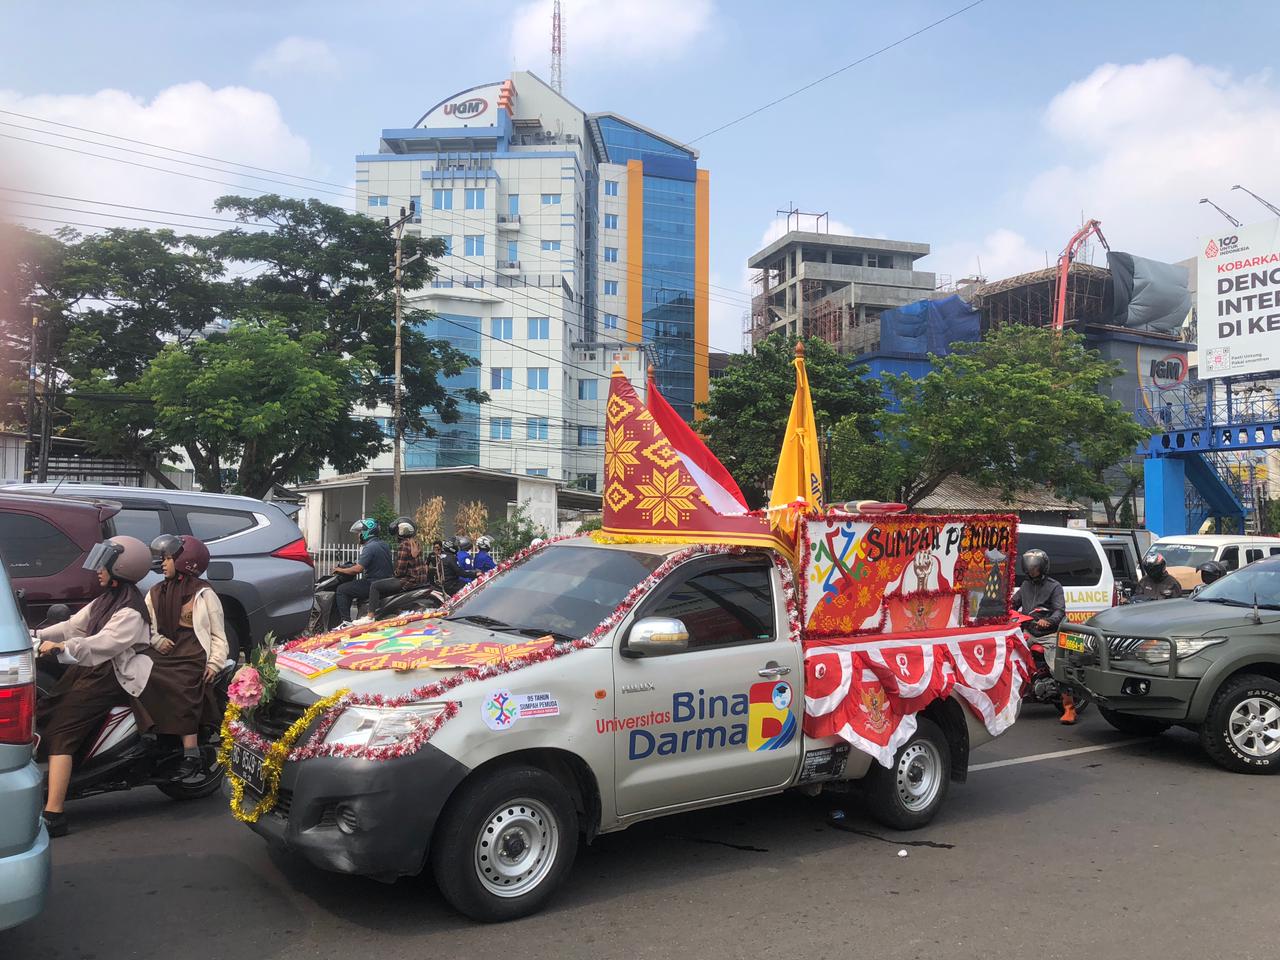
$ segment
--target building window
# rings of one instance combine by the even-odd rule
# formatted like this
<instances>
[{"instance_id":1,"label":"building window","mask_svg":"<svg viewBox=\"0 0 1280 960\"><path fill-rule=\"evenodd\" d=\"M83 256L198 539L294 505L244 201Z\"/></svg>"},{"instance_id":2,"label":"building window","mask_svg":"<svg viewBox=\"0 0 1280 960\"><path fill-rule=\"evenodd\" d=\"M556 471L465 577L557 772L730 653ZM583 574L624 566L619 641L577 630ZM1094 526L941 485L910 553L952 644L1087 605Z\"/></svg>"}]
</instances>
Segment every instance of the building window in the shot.
<instances>
[{"instance_id":1,"label":"building window","mask_svg":"<svg viewBox=\"0 0 1280 960\"><path fill-rule=\"evenodd\" d=\"M472 210L481 210L485 209L485 190L482 188L467 188L465 191L465 209Z\"/></svg>"},{"instance_id":2,"label":"building window","mask_svg":"<svg viewBox=\"0 0 1280 960\"><path fill-rule=\"evenodd\" d=\"M528 381L528 388L531 390L547 390L549 381L549 368L545 367L527 367Z\"/></svg>"},{"instance_id":3,"label":"building window","mask_svg":"<svg viewBox=\"0 0 1280 960\"><path fill-rule=\"evenodd\" d=\"M606 213L604 216L604 229L615 230L618 230L619 219L617 214L611 213Z\"/></svg>"},{"instance_id":4,"label":"building window","mask_svg":"<svg viewBox=\"0 0 1280 960\"><path fill-rule=\"evenodd\" d=\"M603 283L603 289L604 295L614 296L618 295L618 281L614 280L605 280Z\"/></svg>"},{"instance_id":5,"label":"building window","mask_svg":"<svg viewBox=\"0 0 1280 960\"><path fill-rule=\"evenodd\" d=\"M384 195L370 195L368 198L368 205L371 207L384 207L388 206L388 196Z\"/></svg>"},{"instance_id":6,"label":"building window","mask_svg":"<svg viewBox=\"0 0 1280 960\"><path fill-rule=\"evenodd\" d=\"M452 243L452 236L438 236L433 239L442 241L444 249L443 256L453 256Z\"/></svg>"},{"instance_id":7,"label":"building window","mask_svg":"<svg viewBox=\"0 0 1280 960\"><path fill-rule=\"evenodd\" d=\"M555 194L545 193L541 195L541 201L542 205L560 205L561 201L561 194Z\"/></svg>"},{"instance_id":8,"label":"building window","mask_svg":"<svg viewBox=\"0 0 1280 960\"><path fill-rule=\"evenodd\" d=\"M519 216L519 195L508 195L508 214L512 216Z\"/></svg>"},{"instance_id":9,"label":"building window","mask_svg":"<svg viewBox=\"0 0 1280 960\"><path fill-rule=\"evenodd\" d=\"M614 314L609 314L607 313L603 315L603 325L605 330L616 330L619 325L619 317Z\"/></svg>"},{"instance_id":10,"label":"building window","mask_svg":"<svg viewBox=\"0 0 1280 960\"><path fill-rule=\"evenodd\" d=\"M506 367L495 367L491 369L491 390L511 390L513 382L512 372L512 368Z\"/></svg>"},{"instance_id":11,"label":"building window","mask_svg":"<svg viewBox=\"0 0 1280 960\"><path fill-rule=\"evenodd\" d=\"M612 247L606 246L604 249L604 262L618 262L619 256L618 258L619 251L617 247Z\"/></svg>"},{"instance_id":12,"label":"building window","mask_svg":"<svg viewBox=\"0 0 1280 960\"><path fill-rule=\"evenodd\" d=\"M468 257L480 257L484 256L484 235L467 235L464 239L464 255Z\"/></svg>"},{"instance_id":13,"label":"building window","mask_svg":"<svg viewBox=\"0 0 1280 960\"><path fill-rule=\"evenodd\" d=\"M598 380L594 379L584 379L578 381L578 400L598 400Z\"/></svg>"},{"instance_id":14,"label":"building window","mask_svg":"<svg viewBox=\"0 0 1280 960\"><path fill-rule=\"evenodd\" d=\"M494 339L509 341L513 339L513 320L509 317L495 317L491 319L491 334Z\"/></svg>"},{"instance_id":15,"label":"building window","mask_svg":"<svg viewBox=\"0 0 1280 960\"><path fill-rule=\"evenodd\" d=\"M528 320L528 339L533 340L549 340L549 318L545 317L530 317Z\"/></svg>"},{"instance_id":16,"label":"building window","mask_svg":"<svg viewBox=\"0 0 1280 960\"><path fill-rule=\"evenodd\" d=\"M490 420L490 439L495 440L510 440L512 436L512 422L510 418L495 418Z\"/></svg>"},{"instance_id":17,"label":"building window","mask_svg":"<svg viewBox=\"0 0 1280 960\"><path fill-rule=\"evenodd\" d=\"M438 278L432 281L432 288L452 288L454 285L452 278Z\"/></svg>"},{"instance_id":18,"label":"building window","mask_svg":"<svg viewBox=\"0 0 1280 960\"><path fill-rule=\"evenodd\" d=\"M595 492L597 488L597 475L593 473L577 473L575 476L574 486L580 489Z\"/></svg>"},{"instance_id":19,"label":"building window","mask_svg":"<svg viewBox=\"0 0 1280 960\"><path fill-rule=\"evenodd\" d=\"M541 249L544 251L559 251L561 248L561 241L557 240L544 240L541 241Z\"/></svg>"},{"instance_id":20,"label":"building window","mask_svg":"<svg viewBox=\"0 0 1280 960\"><path fill-rule=\"evenodd\" d=\"M507 259L508 263L514 264L519 262L518 247L518 241L507 241Z\"/></svg>"},{"instance_id":21,"label":"building window","mask_svg":"<svg viewBox=\"0 0 1280 960\"><path fill-rule=\"evenodd\" d=\"M588 446L592 447L598 446L599 440L599 428L595 426L578 426L578 432L577 445L581 447Z\"/></svg>"},{"instance_id":22,"label":"building window","mask_svg":"<svg viewBox=\"0 0 1280 960\"><path fill-rule=\"evenodd\" d=\"M453 193L452 189L434 189L432 192L432 208L436 210L451 210L453 207Z\"/></svg>"},{"instance_id":23,"label":"building window","mask_svg":"<svg viewBox=\"0 0 1280 960\"><path fill-rule=\"evenodd\" d=\"M541 477L548 477L548 468L530 468L526 470L526 474L530 476Z\"/></svg>"},{"instance_id":24,"label":"building window","mask_svg":"<svg viewBox=\"0 0 1280 960\"><path fill-rule=\"evenodd\" d=\"M545 417L528 417L526 423L526 437L530 440L547 440L549 436L549 420Z\"/></svg>"},{"instance_id":25,"label":"building window","mask_svg":"<svg viewBox=\"0 0 1280 960\"><path fill-rule=\"evenodd\" d=\"M604 180L604 194L607 196L619 196L619 183L615 180Z\"/></svg>"}]
</instances>

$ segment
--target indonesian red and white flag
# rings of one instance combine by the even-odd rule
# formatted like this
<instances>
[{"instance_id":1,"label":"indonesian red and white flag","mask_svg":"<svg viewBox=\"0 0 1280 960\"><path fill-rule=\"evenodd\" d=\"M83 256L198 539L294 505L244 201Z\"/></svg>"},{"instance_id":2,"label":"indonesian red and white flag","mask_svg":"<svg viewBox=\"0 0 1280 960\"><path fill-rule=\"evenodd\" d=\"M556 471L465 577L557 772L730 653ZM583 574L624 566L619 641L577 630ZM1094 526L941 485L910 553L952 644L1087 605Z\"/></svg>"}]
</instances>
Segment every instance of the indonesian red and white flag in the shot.
<instances>
[{"instance_id":1,"label":"indonesian red and white flag","mask_svg":"<svg viewBox=\"0 0 1280 960\"><path fill-rule=\"evenodd\" d=\"M676 412L662 396L654 383L651 369L647 385L646 408L680 458L683 465L698 486L700 492L715 511L723 515L740 515L748 512L748 507L739 487L729 472L685 421Z\"/></svg>"}]
</instances>

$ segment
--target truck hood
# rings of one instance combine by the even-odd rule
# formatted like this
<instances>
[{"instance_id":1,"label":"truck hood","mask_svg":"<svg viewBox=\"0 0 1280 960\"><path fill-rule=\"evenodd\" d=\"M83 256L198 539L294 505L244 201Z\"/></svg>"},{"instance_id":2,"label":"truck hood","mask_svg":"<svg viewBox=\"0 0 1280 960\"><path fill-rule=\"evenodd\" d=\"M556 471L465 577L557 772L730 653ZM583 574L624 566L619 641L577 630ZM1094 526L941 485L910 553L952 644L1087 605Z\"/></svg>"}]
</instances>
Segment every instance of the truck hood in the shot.
<instances>
[{"instance_id":1,"label":"truck hood","mask_svg":"<svg viewBox=\"0 0 1280 960\"><path fill-rule=\"evenodd\" d=\"M1230 632L1236 629L1255 626L1252 609L1184 598L1146 602L1116 607L1101 612L1088 621L1088 625L1112 634L1140 636L1184 636L1195 637ZM1280 612L1265 609L1258 611L1263 624L1280 623Z\"/></svg>"},{"instance_id":2,"label":"truck hood","mask_svg":"<svg viewBox=\"0 0 1280 960\"><path fill-rule=\"evenodd\" d=\"M467 669L463 667L441 669L429 667L405 671L387 669L369 670L337 669L309 679L283 666L280 670L280 695L295 702L309 703L345 690L359 694L374 694L386 697L398 697ZM486 642L508 646L528 642L531 638L521 635L497 632L465 623L440 621L448 633L439 647L446 649L453 646Z\"/></svg>"}]
</instances>

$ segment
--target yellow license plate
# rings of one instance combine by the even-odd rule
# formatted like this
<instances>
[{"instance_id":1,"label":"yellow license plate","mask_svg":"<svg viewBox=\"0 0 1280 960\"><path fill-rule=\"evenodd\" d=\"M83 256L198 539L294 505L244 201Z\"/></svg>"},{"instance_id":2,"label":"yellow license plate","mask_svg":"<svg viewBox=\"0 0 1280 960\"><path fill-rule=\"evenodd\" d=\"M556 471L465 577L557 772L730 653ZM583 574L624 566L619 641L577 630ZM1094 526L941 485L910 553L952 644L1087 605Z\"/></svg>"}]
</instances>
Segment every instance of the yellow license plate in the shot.
<instances>
[{"instance_id":1,"label":"yellow license plate","mask_svg":"<svg viewBox=\"0 0 1280 960\"><path fill-rule=\"evenodd\" d=\"M1059 633L1058 636L1057 646L1061 649L1073 652L1085 653L1085 641L1083 637L1078 635L1063 633Z\"/></svg>"}]
</instances>

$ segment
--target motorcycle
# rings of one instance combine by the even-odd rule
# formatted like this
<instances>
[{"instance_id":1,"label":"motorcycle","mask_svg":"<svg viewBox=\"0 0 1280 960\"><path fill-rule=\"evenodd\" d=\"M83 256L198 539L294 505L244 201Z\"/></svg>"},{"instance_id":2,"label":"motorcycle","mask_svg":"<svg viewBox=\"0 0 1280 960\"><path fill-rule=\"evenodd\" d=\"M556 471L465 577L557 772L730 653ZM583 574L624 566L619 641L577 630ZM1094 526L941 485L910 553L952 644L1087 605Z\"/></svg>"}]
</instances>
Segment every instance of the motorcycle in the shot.
<instances>
[{"instance_id":1,"label":"motorcycle","mask_svg":"<svg viewBox=\"0 0 1280 960\"><path fill-rule=\"evenodd\" d=\"M199 729L199 744L204 769L199 776L181 780L174 779L173 772L184 755L178 736L145 734L140 731L132 708L124 703L113 707L102 721L97 733L75 754L67 799L71 800L152 785L174 800L191 800L210 796L220 788L225 772L217 762L221 717L227 705L227 690L235 670L235 663L229 660L211 682L217 706L216 716L209 716ZM38 698L47 697L66 668L55 657L38 655L39 641L32 638L37 655L36 683ZM71 614L65 605L57 604L50 608L42 627L66 620Z\"/></svg>"},{"instance_id":2,"label":"motorcycle","mask_svg":"<svg viewBox=\"0 0 1280 960\"><path fill-rule=\"evenodd\" d=\"M1047 608L1036 608L1031 615L1023 617L1023 635L1032 656L1033 672L1024 683L1022 690L1023 702L1035 702L1053 705L1060 713L1064 712L1063 687L1052 674L1053 662L1057 652L1057 630L1042 634L1036 633L1033 628L1035 622L1048 614ZM1077 715L1082 714L1092 702L1092 695L1083 688L1072 686L1067 688L1071 695Z\"/></svg>"},{"instance_id":3,"label":"motorcycle","mask_svg":"<svg viewBox=\"0 0 1280 960\"><path fill-rule=\"evenodd\" d=\"M417 611L427 611L439 609L448 601L449 595L436 585L427 584L420 587L387 596L375 611L368 611L366 602L352 606L354 616L371 615L376 620L388 619ZM357 579L349 574L332 573L316 582L313 605L307 631L310 636L326 632L340 627L336 606L336 592L339 585Z\"/></svg>"}]
</instances>

